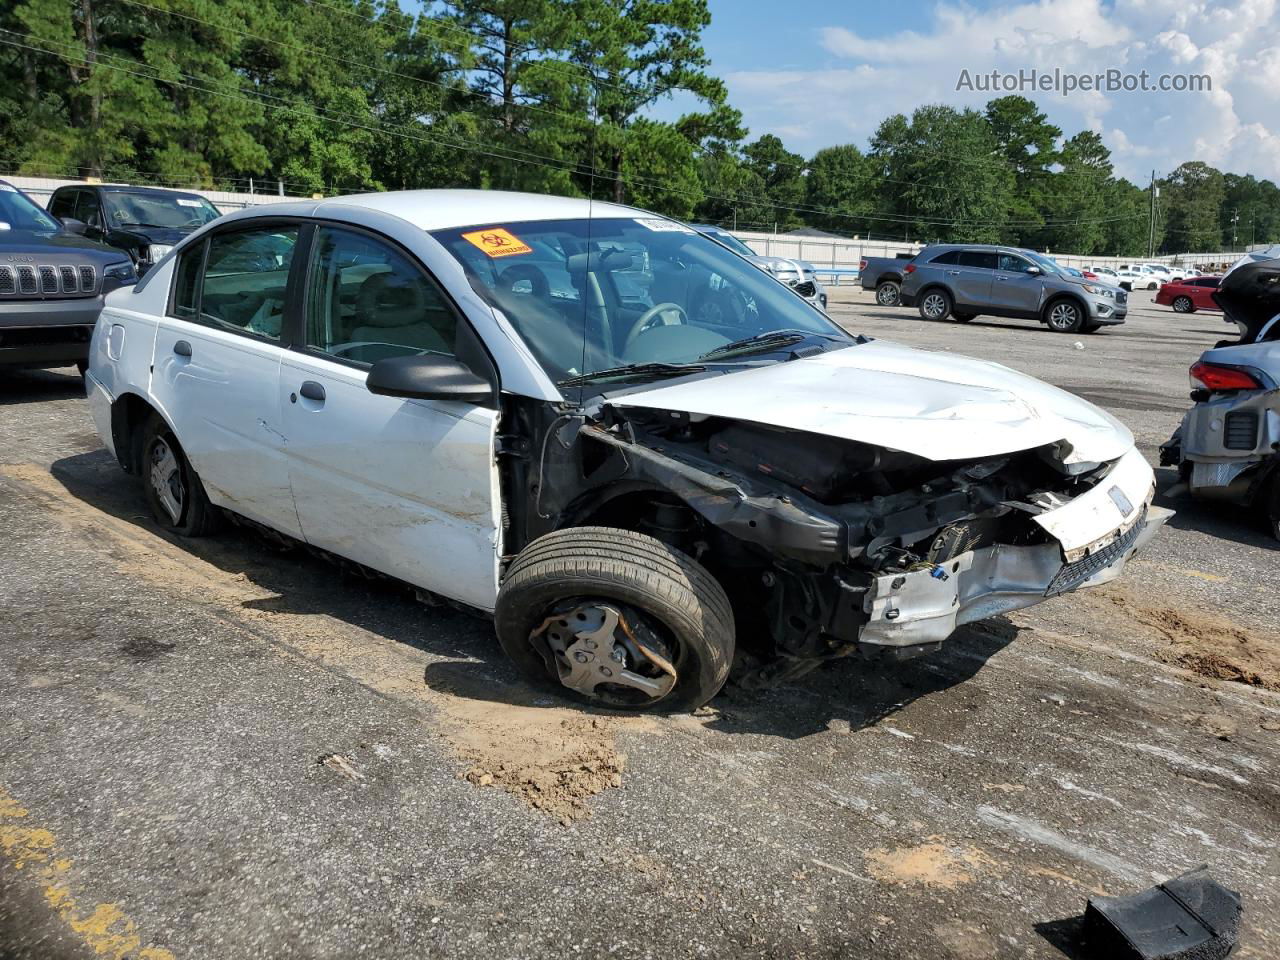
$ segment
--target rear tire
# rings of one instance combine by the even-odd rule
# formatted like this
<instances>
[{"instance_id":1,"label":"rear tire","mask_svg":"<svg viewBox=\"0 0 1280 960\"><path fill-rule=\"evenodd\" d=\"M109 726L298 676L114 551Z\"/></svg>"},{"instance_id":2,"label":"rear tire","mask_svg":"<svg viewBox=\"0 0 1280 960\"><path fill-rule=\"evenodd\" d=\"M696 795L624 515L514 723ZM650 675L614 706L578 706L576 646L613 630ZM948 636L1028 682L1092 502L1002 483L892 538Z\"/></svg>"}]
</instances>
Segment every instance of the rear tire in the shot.
<instances>
[{"instance_id":1,"label":"rear tire","mask_svg":"<svg viewBox=\"0 0 1280 960\"><path fill-rule=\"evenodd\" d=\"M140 465L146 498L157 523L165 529L182 536L197 537L216 532L221 525L221 512L209 501L199 477L191 466L175 436L161 417L153 413L143 429Z\"/></svg>"},{"instance_id":2,"label":"rear tire","mask_svg":"<svg viewBox=\"0 0 1280 960\"><path fill-rule=\"evenodd\" d=\"M895 281L884 281L876 286L876 301L879 306L898 306L900 302L900 284Z\"/></svg>"},{"instance_id":3,"label":"rear tire","mask_svg":"<svg viewBox=\"0 0 1280 960\"><path fill-rule=\"evenodd\" d=\"M921 296L918 309L921 317L929 321L944 321L952 311L953 303L949 294L941 288L933 288L925 291Z\"/></svg>"},{"instance_id":4,"label":"rear tire","mask_svg":"<svg viewBox=\"0 0 1280 960\"><path fill-rule=\"evenodd\" d=\"M1060 333L1072 333L1078 331L1084 324L1084 313L1078 303L1068 299L1060 299L1052 302L1046 307L1045 323L1052 331Z\"/></svg>"},{"instance_id":5,"label":"rear tire","mask_svg":"<svg viewBox=\"0 0 1280 960\"><path fill-rule=\"evenodd\" d=\"M709 701L726 682L734 654L735 630L732 608L723 589L705 568L685 554L652 537L624 529L604 527L581 527L559 530L535 540L515 558L500 589L495 610L495 625L500 645L523 675L535 682L554 684L561 693L601 706L636 710L691 711ZM549 623L566 626L558 617L572 618L576 612L595 604L623 611L633 624L639 619L664 646L662 654L676 670L675 684L666 692L646 699L641 691L598 679L591 693L566 685L561 678L571 669L564 651L555 652L543 631L547 631L563 646ZM628 670L652 666L633 659L616 660ZM614 653L622 652L623 637L636 638L625 625ZM602 656L599 664L619 668Z\"/></svg>"},{"instance_id":6,"label":"rear tire","mask_svg":"<svg viewBox=\"0 0 1280 960\"><path fill-rule=\"evenodd\" d=\"M1186 296L1180 296L1175 298L1172 304L1174 311L1181 313L1189 313L1194 312L1195 307L1191 299Z\"/></svg>"}]
</instances>

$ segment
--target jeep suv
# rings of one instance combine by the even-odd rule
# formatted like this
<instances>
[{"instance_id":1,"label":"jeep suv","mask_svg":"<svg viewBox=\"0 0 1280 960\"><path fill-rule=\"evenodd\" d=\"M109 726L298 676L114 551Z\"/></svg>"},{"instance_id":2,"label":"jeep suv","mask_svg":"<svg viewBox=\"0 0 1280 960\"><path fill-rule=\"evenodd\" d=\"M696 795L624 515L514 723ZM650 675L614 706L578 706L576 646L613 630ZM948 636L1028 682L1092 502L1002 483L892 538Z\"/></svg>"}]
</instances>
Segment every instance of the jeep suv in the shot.
<instances>
[{"instance_id":1,"label":"jeep suv","mask_svg":"<svg viewBox=\"0 0 1280 960\"><path fill-rule=\"evenodd\" d=\"M905 267L899 302L906 306L917 306L923 319L967 322L980 315L1039 320L1057 333L1094 332L1102 326L1123 323L1127 314L1127 292L1108 285L1071 276L1053 260L1029 250L991 245L939 245L929 246Z\"/></svg>"},{"instance_id":2,"label":"jeep suv","mask_svg":"<svg viewBox=\"0 0 1280 960\"><path fill-rule=\"evenodd\" d=\"M8 183L0 179L0 366L53 367L75 364L84 370L93 326L102 307L104 294L137 280L134 266L122 252L78 237L42 209L38 203Z\"/></svg>"}]
</instances>

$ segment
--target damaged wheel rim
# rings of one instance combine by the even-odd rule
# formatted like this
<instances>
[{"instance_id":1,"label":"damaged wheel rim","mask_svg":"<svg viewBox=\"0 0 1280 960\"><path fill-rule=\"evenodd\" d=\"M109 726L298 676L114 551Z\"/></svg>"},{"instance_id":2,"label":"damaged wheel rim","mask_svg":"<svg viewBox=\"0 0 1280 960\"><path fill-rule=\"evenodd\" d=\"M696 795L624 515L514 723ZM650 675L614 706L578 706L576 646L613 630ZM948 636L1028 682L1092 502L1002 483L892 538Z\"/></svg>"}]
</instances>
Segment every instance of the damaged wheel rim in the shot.
<instances>
[{"instance_id":1,"label":"damaged wheel rim","mask_svg":"<svg viewBox=\"0 0 1280 960\"><path fill-rule=\"evenodd\" d=\"M530 633L530 640L563 685L585 696L612 706L639 707L652 705L667 696L676 686L678 650L669 632L652 618L634 608L611 601L572 601L549 616Z\"/></svg>"},{"instance_id":2,"label":"damaged wheel rim","mask_svg":"<svg viewBox=\"0 0 1280 960\"><path fill-rule=\"evenodd\" d=\"M185 493L180 466L172 449L163 439L157 439L151 448L150 459L150 484L160 504L173 523L179 523L182 515Z\"/></svg>"}]
</instances>

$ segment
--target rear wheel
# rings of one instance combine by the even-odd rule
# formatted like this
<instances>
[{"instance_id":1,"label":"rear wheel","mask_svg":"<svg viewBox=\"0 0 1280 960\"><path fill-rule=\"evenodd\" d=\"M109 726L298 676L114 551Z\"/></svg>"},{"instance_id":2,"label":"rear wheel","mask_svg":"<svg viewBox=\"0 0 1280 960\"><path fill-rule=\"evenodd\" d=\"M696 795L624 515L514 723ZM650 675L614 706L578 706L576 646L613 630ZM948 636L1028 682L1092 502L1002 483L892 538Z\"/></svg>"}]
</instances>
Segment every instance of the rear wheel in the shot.
<instances>
[{"instance_id":1,"label":"rear wheel","mask_svg":"<svg viewBox=\"0 0 1280 960\"><path fill-rule=\"evenodd\" d=\"M1194 305L1191 299L1185 295L1176 297L1173 301L1172 306L1175 311L1181 313L1190 313L1194 311Z\"/></svg>"},{"instance_id":2,"label":"rear wheel","mask_svg":"<svg viewBox=\"0 0 1280 960\"><path fill-rule=\"evenodd\" d=\"M163 419L154 413L144 428L142 437L141 468L146 496L154 518L165 529L184 536L202 536L216 531L220 524L221 516L217 508L211 504L198 477L185 456L176 438Z\"/></svg>"},{"instance_id":3,"label":"rear wheel","mask_svg":"<svg viewBox=\"0 0 1280 960\"><path fill-rule=\"evenodd\" d=\"M925 292L920 300L919 311L922 318L932 321L941 321L949 315L952 309L952 302L948 293L944 290L936 288Z\"/></svg>"},{"instance_id":4,"label":"rear wheel","mask_svg":"<svg viewBox=\"0 0 1280 960\"><path fill-rule=\"evenodd\" d=\"M598 705L622 709L694 710L716 694L727 679L735 648L735 627L728 598L716 580L692 558L652 537L620 528L584 527L559 530L533 541L513 562L498 594L494 620L500 645L523 674L536 682L557 684L561 691Z\"/></svg>"},{"instance_id":5,"label":"rear wheel","mask_svg":"<svg viewBox=\"0 0 1280 960\"><path fill-rule=\"evenodd\" d=\"M1061 333L1071 333L1077 331L1083 326L1084 320L1083 312L1079 305L1073 301L1064 299L1052 302L1047 309L1045 322L1051 330Z\"/></svg>"},{"instance_id":6,"label":"rear wheel","mask_svg":"<svg viewBox=\"0 0 1280 960\"><path fill-rule=\"evenodd\" d=\"M884 306L897 306L900 301L900 285L895 281L883 281L876 288L876 300L879 305Z\"/></svg>"}]
</instances>

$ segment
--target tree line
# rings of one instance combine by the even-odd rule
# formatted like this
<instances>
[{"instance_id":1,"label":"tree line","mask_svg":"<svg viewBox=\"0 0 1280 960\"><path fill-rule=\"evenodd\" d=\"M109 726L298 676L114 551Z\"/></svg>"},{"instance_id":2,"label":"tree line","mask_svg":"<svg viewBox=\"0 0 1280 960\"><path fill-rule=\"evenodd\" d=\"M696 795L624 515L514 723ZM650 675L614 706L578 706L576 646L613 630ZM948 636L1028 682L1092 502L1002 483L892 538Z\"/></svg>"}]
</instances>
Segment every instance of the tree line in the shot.
<instances>
[{"instance_id":1,"label":"tree line","mask_svg":"<svg viewBox=\"0 0 1280 960\"><path fill-rule=\"evenodd\" d=\"M1158 251L1207 250L1280 240L1280 192L1274 183L1187 162L1156 183L1157 193L1116 176L1103 138L1089 130L1067 137L1027 98L1006 95L977 110L931 105L884 119L866 147L835 145L806 158L769 133L752 140L701 45L711 15L704 0L440 0L416 15L374 0L20 0L0 10L0 165L11 172L197 186L310 193L458 186L554 192L627 202L679 217L751 230L821 229L842 236L1007 243L1086 254L1140 255L1152 239ZM652 108L674 96L692 108L677 120L659 120ZM817 104L797 123L818 122L839 104Z\"/></svg>"}]
</instances>

